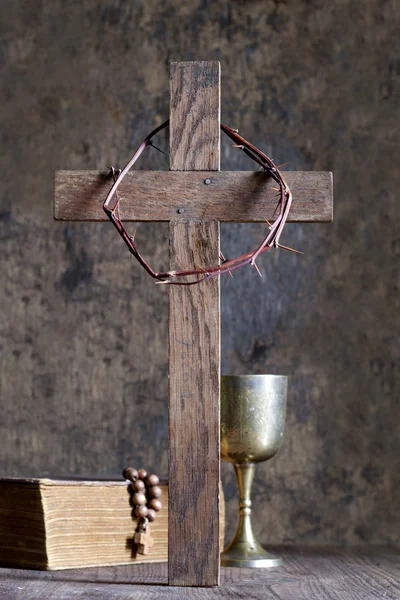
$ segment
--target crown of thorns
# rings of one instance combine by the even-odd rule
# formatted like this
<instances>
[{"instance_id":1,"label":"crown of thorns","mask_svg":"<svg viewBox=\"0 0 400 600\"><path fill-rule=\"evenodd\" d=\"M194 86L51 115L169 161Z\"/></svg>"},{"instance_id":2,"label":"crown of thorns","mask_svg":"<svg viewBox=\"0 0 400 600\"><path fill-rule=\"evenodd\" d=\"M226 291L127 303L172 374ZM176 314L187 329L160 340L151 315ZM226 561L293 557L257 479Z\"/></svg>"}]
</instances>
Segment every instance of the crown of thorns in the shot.
<instances>
[{"instance_id":1,"label":"crown of thorns","mask_svg":"<svg viewBox=\"0 0 400 600\"><path fill-rule=\"evenodd\" d=\"M111 167L111 171L114 182L104 202L103 207L105 212L116 228L131 252L148 274L160 283L175 285L194 285L206 280L224 273L229 273L245 265L254 266L261 275L256 264L256 260L260 254L274 247L299 252L280 244L279 240L288 217L292 201L292 195L288 185L278 168L270 158L228 126L221 124L221 130L235 142L235 147L239 148L253 160L274 179L278 186L276 189L278 198L277 206L274 212L273 218L277 215L272 224L265 219L268 226L268 232L259 246L254 250L230 259L226 259L221 255L219 264L186 270L178 270L163 272L157 272L153 270L137 249L134 236L129 235L122 222L119 207L121 197L118 191L118 187L128 172L148 146L154 147L152 140L155 135L169 125L169 121L166 121L151 132L143 141L123 170L117 170Z\"/></svg>"}]
</instances>

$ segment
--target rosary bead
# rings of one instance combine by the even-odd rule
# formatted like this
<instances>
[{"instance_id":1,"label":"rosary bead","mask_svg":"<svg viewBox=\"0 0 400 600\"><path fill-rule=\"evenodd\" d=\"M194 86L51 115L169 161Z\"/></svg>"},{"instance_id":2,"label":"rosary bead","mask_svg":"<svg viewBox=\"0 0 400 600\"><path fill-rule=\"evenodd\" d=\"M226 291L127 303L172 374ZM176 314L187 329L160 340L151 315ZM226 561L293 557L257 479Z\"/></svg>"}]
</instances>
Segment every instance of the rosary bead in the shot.
<instances>
[{"instance_id":1,"label":"rosary bead","mask_svg":"<svg viewBox=\"0 0 400 600\"><path fill-rule=\"evenodd\" d=\"M138 472L136 469L130 468L126 468L123 472L123 477L126 479L131 481L132 482L136 481L138 478Z\"/></svg>"},{"instance_id":2,"label":"rosary bead","mask_svg":"<svg viewBox=\"0 0 400 600\"><path fill-rule=\"evenodd\" d=\"M135 508L135 516L138 518L143 518L147 517L148 513L148 508L144 505L140 505Z\"/></svg>"},{"instance_id":3,"label":"rosary bead","mask_svg":"<svg viewBox=\"0 0 400 600\"><path fill-rule=\"evenodd\" d=\"M133 494L132 499L133 504L137 506L146 504L146 495L140 492L135 492L137 493Z\"/></svg>"},{"instance_id":4,"label":"rosary bead","mask_svg":"<svg viewBox=\"0 0 400 600\"><path fill-rule=\"evenodd\" d=\"M150 498L158 498L162 495L162 491L160 487L158 486L153 486L155 487L150 487L148 491L148 494Z\"/></svg>"},{"instance_id":5,"label":"rosary bead","mask_svg":"<svg viewBox=\"0 0 400 600\"><path fill-rule=\"evenodd\" d=\"M147 486L151 487L156 486L159 484L159 479L157 475L153 474L152 474L147 477L146 482Z\"/></svg>"},{"instance_id":6,"label":"rosary bead","mask_svg":"<svg viewBox=\"0 0 400 600\"><path fill-rule=\"evenodd\" d=\"M132 489L136 492L141 492L145 489L145 485L144 483L141 479L137 479L136 481L132 483Z\"/></svg>"},{"instance_id":7,"label":"rosary bead","mask_svg":"<svg viewBox=\"0 0 400 600\"><path fill-rule=\"evenodd\" d=\"M149 508L155 510L153 511L158 512L161 510L162 506L162 504L160 500L153 498L150 502L148 506Z\"/></svg>"},{"instance_id":8,"label":"rosary bead","mask_svg":"<svg viewBox=\"0 0 400 600\"><path fill-rule=\"evenodd\" d=\"M145 480L147 476L147 471L145 469L141 469L138 471L138 475L141 480Z\"/></svg>"},{"instance_id":9,"label":"rosary bead","mask_svg":"<svg viewBox=\"0 0 400 600\"><path fill-rule=\"evenodd\" d=\"M149 507L147 517L150 522L154 521L156 518L157 514L155 510Z\"/></svg>"}]
</instances>

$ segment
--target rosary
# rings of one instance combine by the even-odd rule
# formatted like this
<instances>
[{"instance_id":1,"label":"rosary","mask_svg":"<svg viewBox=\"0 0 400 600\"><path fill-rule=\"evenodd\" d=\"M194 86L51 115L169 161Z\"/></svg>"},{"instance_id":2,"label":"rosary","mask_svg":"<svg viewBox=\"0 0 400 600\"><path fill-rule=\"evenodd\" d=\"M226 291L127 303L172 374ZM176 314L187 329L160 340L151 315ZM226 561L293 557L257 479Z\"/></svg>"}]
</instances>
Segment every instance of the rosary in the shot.
<instances>
[{"instance_id":1,"label":"rosary","mask_svg":"<svg viewBox=\"0 0 400 600\"><path fill-rule=\"evenodd\" d=\"M158 512L162 509L162 504L159 499L162 494L161 488L159 486L159 479L157 475L153 474L148 475L145 469L136 470L130 467L125 469L122 474L125 479L130 483L129 488L129 492L131 496L130 502L133 507L133 517L136 517L139 521L134 537L134 542L137 547L138 554L148 554L153 544L153 539L150 534L149 522L155 521Z\"/></svg>"}]
</instances>

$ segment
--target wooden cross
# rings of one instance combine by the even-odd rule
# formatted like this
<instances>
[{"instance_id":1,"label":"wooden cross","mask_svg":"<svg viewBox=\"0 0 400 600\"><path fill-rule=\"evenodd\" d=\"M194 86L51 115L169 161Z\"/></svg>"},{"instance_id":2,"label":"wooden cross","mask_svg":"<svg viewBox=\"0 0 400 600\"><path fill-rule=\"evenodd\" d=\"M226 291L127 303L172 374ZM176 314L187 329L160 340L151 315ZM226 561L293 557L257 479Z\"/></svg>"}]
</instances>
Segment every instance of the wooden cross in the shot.
<instances>
[{"instance_id":1,"label":"wooden cross","mask_svg":"<svg viewBox=\"0 0 400 600\"><path fill-rule=\"evenodd\" d=\"M154 541L151 535L148 527L145 531L139 531L135 532L134 538L134 542L137 547L137 551L139 554L148 555L153 545Z\"/></svg>"},{"instance_id":2,"label":"wooden cross","mask_svg":"<svg viewBox=\"0 0 400 600\"><path fill-rule=\"evenodd\" d=\"M170 286L169 321L169 514L168 518L169 544L169 584L174 585L214 586L219 584L219 489L220 471L219 452L220 352L220 283L217 277L195 286ZM220 66L218 62L185 62L170 64L170 172L131 171L119 187L124 200L124 221L168 221L170 225L170 269L184 269L219 263L219 222L263 222L272 217L276 204L274 184L265 172L220 172ZM55 219L72 221L98 221L107 219L102 206L111 183L101 171L58 171L55 176ZM285 178L293 193L293 202L289 218L293 222L324 222L332 220L332 174L327 172L285 172Z\"/></svg>"}]
</instances>

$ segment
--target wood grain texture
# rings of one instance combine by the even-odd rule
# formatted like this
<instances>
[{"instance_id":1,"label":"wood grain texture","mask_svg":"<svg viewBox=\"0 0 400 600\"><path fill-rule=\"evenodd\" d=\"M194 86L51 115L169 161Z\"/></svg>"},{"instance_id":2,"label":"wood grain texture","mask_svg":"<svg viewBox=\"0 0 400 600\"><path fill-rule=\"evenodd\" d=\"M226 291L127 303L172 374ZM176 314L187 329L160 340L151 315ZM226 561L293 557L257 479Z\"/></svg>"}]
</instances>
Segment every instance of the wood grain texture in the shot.
<instances>
[{"instance_id":1,"label":"wood grain texture","mask_svg":"<svg viewBox=\"0 0 400 600\"><path fill-rule=\"evenodd\" d=\"M44 598L55 598L59 600L74 600L90 598L105 600L114 597L124 600L143 600L150 597L155 600L226 600L234 598L266 600L397 600L400 596L400 550L367 546L351 549L303 546L272 548L284 558L284 565L276 569L222 568L221 573L221 586L217 588L193 588L165 587L167 580L167 565L163 563L121 566L50 572L0 568L0 598L7 600L38 600Z\"/></svg>"},{"instance_id":2,"label":"wood grain texture","mask_svg":"<svg viewBox=\"0 0 400 600\"><path fill-rule=\"evenodd\" d=\"M220 340L220 293L219 278L214 278L205 285L188 287L170 286L169 358L170 362L169 395L169 545L170 549L169 558L170 582L176 585L217 585L219 580L219 516L218 512L219 448ZM170 246L173 269L218 262L219 244L219 224L216 220L199 222L172 222L170 226Z\"/></svg>"},{"instance_id":3,"label":"wood grain texture","mask_svg":"<svg viewBox=\"0 0 400 600\"><path fill-rule=\"evenodd\" d=\"M125 221L164 221L209 218L230 222L265 222L265 218L272 218L277 202L274 182L265 173L248 171L195 172L131 171L125 178L120 187L123 199L120 204L121 214ZM68 171L62 170L55 173L54 215L56 219L68 221L96 221L107 220L103 207L103 202L111 185L111 180L107 172L95 171ZM288 222L332 222L333 194L332 172L312 172L292 171L284 174L293 194L293 201ZM183 209L182 214L177 213L178 209ZM204 184L208 178L211 184Z\"/></svg>"},{"instance_id":4,"label":"wood grain texture","mask_svg":"<svg viewBox=\"0 0 400 600\"><path fill-rule=\"evenodd\" d=\"M169 312L169 514L169 585L204 586L219 585L219 482L220 478L219 419L220 389L220 284L219 277L199 286L171 286ZM170 170L219 169L220 93L220 63L193 63L172 63L170 76ZM219 221L186 221L170 221L170 269L182 269L219 261Z\"/></svg>"},{"instance_id":5,"label":"wood grain texture","mask_svg":"<svg viewBox=\"0 0 400 600\"><path fill-rule=\"evenodd\" d=\"M220 170L220 65L218 61L197 62L172 62L170 68L170 169L179 171L196 170L202 171L207 170L216 171Z\"/></svg>"}]
</instances>

